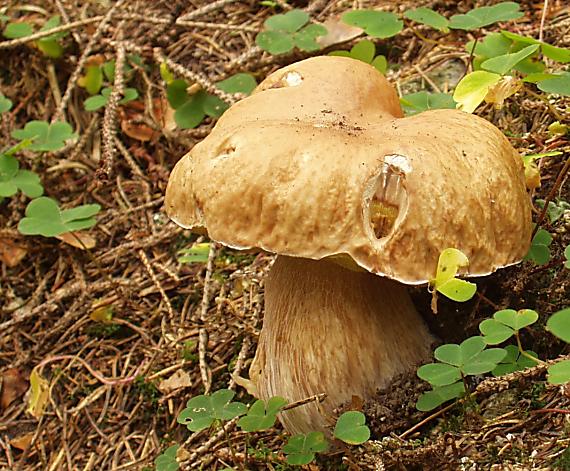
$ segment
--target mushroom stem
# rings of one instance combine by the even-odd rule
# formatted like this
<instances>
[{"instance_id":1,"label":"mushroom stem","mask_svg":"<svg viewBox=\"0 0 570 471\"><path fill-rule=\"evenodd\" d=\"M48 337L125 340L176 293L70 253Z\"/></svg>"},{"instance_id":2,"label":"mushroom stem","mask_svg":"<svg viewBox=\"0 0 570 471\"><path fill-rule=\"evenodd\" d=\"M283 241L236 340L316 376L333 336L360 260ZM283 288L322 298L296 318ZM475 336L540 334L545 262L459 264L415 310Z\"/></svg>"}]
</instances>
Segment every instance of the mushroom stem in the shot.
<instances>
[{"instance_id":1,"label":"mushroom stem","mask_svg":"<svg viewBox=\"0 0 570 471\"><path fill-rule=\"evenodd\" d=\"M266 311L257 351L250 370L250 377L255 385L260 398L265 399L279 395L292 402L323 392L328 396L322 403L310 403L282 413L280 419L286 430L292 433L306 433L310 431L326 431L334 422L334 408L351 401L356 396L366 400L379 388L385 387L394 376L410 370L428 356L433 338L415 308L404 285L369 273L351 270L329 261L278 256L266 281L265 298Z\"/></svg>"}]
</instances>

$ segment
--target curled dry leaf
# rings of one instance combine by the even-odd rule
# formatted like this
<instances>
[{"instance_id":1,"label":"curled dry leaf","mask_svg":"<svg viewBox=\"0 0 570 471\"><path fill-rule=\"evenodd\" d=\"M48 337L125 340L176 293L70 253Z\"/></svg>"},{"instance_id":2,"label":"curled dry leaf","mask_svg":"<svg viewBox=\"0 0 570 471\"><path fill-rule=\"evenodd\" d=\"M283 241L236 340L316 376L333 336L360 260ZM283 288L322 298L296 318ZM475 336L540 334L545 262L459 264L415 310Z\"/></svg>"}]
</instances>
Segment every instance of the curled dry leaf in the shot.
<instances>
[{"instance_id":1,"label":"curled dry leaf","mask_svg":"<svg viewBox=\"0 0 570 471\"><path fill-rule=\"evenodd\" d=\"M27 254L27 249L26 245L14 242L14 241L7 238L0 238L0 262L4 263L11 268L16 266L24 259Z\"/></svg>"},{"instance_id":2,"label":"curled dry leaf","mask_svg":"<svg viewBox=\"0 0 570 471\"><path fill-rule=\"evenodd\" d=\"M517 78L509 76L504 76L495 84L490 87L484 99L486 103L494 103L496 108L501 108L505 100L519 91L522 87L522 81Z\"/></svg>"},{"instance_id":3,"label":"curled dry leaf","mask_svg":"<svg viewBox=\"0 0 570 471\"><path fill-rule=\"evenodd\" d=\"M160 382L158 386L158 389L165 394L167 394L178 389L192 386L192 382L189 374L185 370L180 369L168 378Z\"/></svg>"},{"instance_id":4,"label":"curled dry leaf","mask_svg":"<svg viewBox=\"0 0 570 471\"><path fill-rule=\"evenodd\" d=\"M0 378L1 379L0 386L0 412L6 410L11 403L24 395L28 388L28 382L22 371L16 368L12 368L5 371Z\"/></svg>"},{"instance_id":5,"label":"curled dry leaf","mask_svg":"<svg viewBox=\"0 0 570 471\"><path fill-rule=\"evenodd\" d=\"M169 105L168 101L164 98L155 98L153 101L152 116L156 124L166 133L170 133L174 131L177 126L174 117L175 110Z\"/></svg>"},{"instance_id":6,"label":"curled dry leaf","mask_svg":"<svg viewBox=\"0 0 570 471\"><path fill-rule=\"evenodd\" d=\"M144 123L144 104L140 101L135 101L133 102L129 102L128 106L119 107L118 113L120 121L121 130L127 135L132 138L142 142L146 142L157 139L161 134L148 125ZM138 111L142 107L142 111Z\"/></svg>"},{"instance_id":7,"label":"curled dry leaf","mask_svg":"<svg viewBox=\"0 0 570 471\"><path fill-rule=\"evenodd\" d=\"M340 17L333 17L328 19L322 24L327 30L327 34L323 36L319 36L315 41L323 48L349 41L361 35L364 31L360 28L346 24L345 22L341 21Z\"/></svg>"},{"instance_id":8,"label":"curled dry leaf","mask_svg":"<svg viewBox=\"0 0 570 471\"><path fill-rule=\"evenodd\" d=\"M80 231L75 231L61 234L56 236L56 238L72 246L83 250L95 248L96 244L96 239L86 232Z\"/></svg>"},{"instance_id":9,"label":"curled dry leaf","mask_svg":"<svg viewBox=\"0 0 570 471\"><path fill-rule=\"evenodd\" d=\"M20 450L24 451L29 448L36 432L32 431L30 432L24 433L13 438L9 442L11 446Z\"/></svg>"}]
</instances>

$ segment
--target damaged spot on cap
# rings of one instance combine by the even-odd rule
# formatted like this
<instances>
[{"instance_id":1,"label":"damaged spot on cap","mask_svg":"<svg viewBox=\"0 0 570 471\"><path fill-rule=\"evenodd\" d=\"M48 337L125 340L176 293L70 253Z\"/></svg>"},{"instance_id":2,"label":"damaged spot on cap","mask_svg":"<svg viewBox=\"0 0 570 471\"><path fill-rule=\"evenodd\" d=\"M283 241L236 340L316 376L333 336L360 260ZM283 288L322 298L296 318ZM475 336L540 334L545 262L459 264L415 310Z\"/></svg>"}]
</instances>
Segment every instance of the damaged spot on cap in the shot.
<instances>
[{"instance_id":1,"label":"damaged spot on cap","mask_svg":"<svg viewBox=\"0 0 570 471\"><path fill-rule=\"evenodd\" d=\"M302 76L299 72L291 71L286 73L283 77L275 83L273 85L271 88L275 88L292 87L300 85L304 81Z\"/></svg>"}]
</instances>

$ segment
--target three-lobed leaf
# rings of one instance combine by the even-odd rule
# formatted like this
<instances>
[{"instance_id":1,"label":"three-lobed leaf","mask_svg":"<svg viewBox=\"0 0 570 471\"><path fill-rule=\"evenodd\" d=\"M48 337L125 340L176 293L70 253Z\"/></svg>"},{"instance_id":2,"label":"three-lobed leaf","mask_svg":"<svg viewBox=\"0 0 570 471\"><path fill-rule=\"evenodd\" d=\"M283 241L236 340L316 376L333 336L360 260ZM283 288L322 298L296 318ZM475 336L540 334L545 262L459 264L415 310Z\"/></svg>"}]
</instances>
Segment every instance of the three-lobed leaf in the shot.
<instances>
[{"instance_id":1,"label":"three-lobed leaf","mask_svg":"<svg viewBox=\"0 0 570 471\"><path fill-rule=\"evenodd\" d=\"M14 156L7 154L0 154L0 198L13 196L18 190L22 191L25 195L31 198L35 198L41 196L44 190L38 175L32 171L20 169L18 160Z\"/></svg>"},{"instance_id":2,"label":"three-lobed leaf","mask_svg":"<svg viewBox=\"0 0 570 471\"><path fill-rule=\"evenodd\" d=\"M331 51L328 55L333 56L349 57L369 64L376 68L381 73L385 74L387 69L387 61L384 55L379 55L375 57L376 47L372 41L365 39L355 44L350 51L340 50Z\"/></svg>"},{"instance_id":3,"label":"three-lobed leaf","mask_svg":"<svg viewBox=\"0 0 570 471\"><path fill-rule=\"evenodd\" d=\"M515 2L502 2L492 6L476 8L464 14L458 14L451 16L449 24L449 28L456 29L472 30L484 27L497 22L507 21L520 18L524 15L520 10L520 5Z\"/></svg>"},{"instance_id":4,"label":"three-lobed leaf","mask_svg":"<svg viewBox=\"0 0 570 471\"><path fill-rule=\"evenodd\" d=\"M372 37L385 39L396 35L403 29L403 21L399 19L396 15L390 12L371 10L354 10L346 12L342 16L342 21L348 25L358 27L363 29L365 33Z\"/></svg>"},{"instance_id":5,"label":"three-lobed leaf","mask_svg":"<svg viewBox=\"0 0 570 471\"><path fill-rule=\"evenodd\" d=\"M522 370L529 367L536 366L539 361L534 361L521 353L516 345L507 345L504 350L508 353L506 355L492 371L493 376L500 376ZM526 351L527 354L538 359L538 355L532 351Z\"/></svg>"},{"instance_id":6,"label":"three-lobed leaf","mask_svg":"<svg viewBox=\"0 0 570 471\"><path fill-rule=\"evenodd\" d=\"M163 454L159 455L154 462L156 471L177 471L179 468L179 464L176 458L179 445L173 445L165 450Z\"/></svg>"},{"instance_id":7,"label":"three-lobed leaf","mask_svg":"<svg viewBox=\"0 0 570 471\"><path fill-rule=\"evenodd\" d=\"M102 89L100 94L87 98L84 102L84 106L86 111L94 111L99 109L107 105L112 91L112 88L106 87ZM123 92L123 98L117 103L121 105L125 104L137 98L138 96L138 91L133 88L125 88Z\"/></svg>"},{"instance_id":8,"label":"three-lobed leaf","mask_svg":"<svg viewBox=\"0 0 570 471\"><path fill-rule=\"evenodd\" d=\"M53 151L61 149L65 146L66 141L73 139L77 137L69 123L62 121L51 123L43 121L31 121L25 124L24 129L14 130L11 136L19 140L24 140L28 139L33 142L28 148L33 151Z\"/></svg>"},{"instance_id":9,"label":"three-lobed leaf","mask_svg":"<svg viewBox=\"0 0 570 471\"><path fill-rule=\"evenodd\" d=\"M524 259L533 261L539 265L543 265L547 263L550 259L551 255L549 247L552 241L552 236L545 230L541 228L537 232L533 238L531 244L529 251Z\"/></svg>"},{"instance_id":10,"label":"three-lobed leaf","mask_svg":"<svg viewBox=\"0 0 570 471\"><path fill-rule=\"evenodd\" d=\"M287 401L280 397L276 396L269 399L266 404L263 400L257 400L249 409L246 415L240 418L237 424L241 429L247 432L251 432L265 430L271 428L276 421L277 415L280 411L287 403Z\"/></svg>"},{"instance_id":11,"label":"three-lobed leaf","mask_svg":"<svg viewBox=\"0 0 570 471\"><path fill-rule=\"evenodd\" d=\"M304 465L310 463L315 457L315 453L324 452L328 450L328 444L323 433L321 432L310 432L306 434L300 434L290 437L287 443L281 450L287 455L286 460L289 465Z\"/></svg>"},{"instance_id":12,"label":"three-lobed leaf","mask_svg":"<svg viewBox=\"0 0 570 471\"><path fill-rule=\"evenodd\" d=\"M461 397L465 392L465 387L463 381L459 381L451 384L439 387L434 387L432 390L422 394L419 398L416 404L416 408L421 411L430 411L447 401Z\"/></svg>"}]
</instances>

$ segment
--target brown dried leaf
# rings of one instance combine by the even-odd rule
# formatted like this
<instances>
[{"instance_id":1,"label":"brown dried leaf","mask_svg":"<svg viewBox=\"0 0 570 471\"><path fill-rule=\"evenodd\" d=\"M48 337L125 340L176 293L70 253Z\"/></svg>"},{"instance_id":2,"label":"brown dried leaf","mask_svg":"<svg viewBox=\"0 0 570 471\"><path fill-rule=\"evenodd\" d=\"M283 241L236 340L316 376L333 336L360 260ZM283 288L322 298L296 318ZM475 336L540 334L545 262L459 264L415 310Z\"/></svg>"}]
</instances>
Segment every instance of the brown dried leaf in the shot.
<instances>
[{"instance_id":1,"label":"brown dried leaf","mask_svg":"<svg viewBox=\"0 0 570 471\"><path fill-rule=\"evenodd\" d=\"M76 248L82 249L82 250L95 248L96 244L96 239L86 232L78 231L66 233L56 236L56 238Z\"/></svg>"},{"instance_id":2,"label":"brown dried leaf","mask_svg":"<svg viewBox=\"0 0 570 471\"><path fill-rule=\"evenodd\" d=\"M509 76L504 76L494 85L490 87L484 99L486 103L494 103L497 108L501 108L505 100L509 97L513 95L522 88L522 81L517 78Z\"/></svg>"},{"instance_id":3,"label":"brown dried leaf","mask_svg":"<svg viewBox=\"0 0 570 471\"><path fill-rule=\"evenodd\" d=\"M359 36L363 33L362 29L357 27L351 26L343 22L339 17L327 19L322 25L327 29L327 34L323 36L318 37L316 41L323 48L349 41Z\"/></svg>"},{"instance_id":4,"label":"brown dried leaf","mask_svg":"<svg viewBox=\"0 0 570 471\"><path fill-rule=\"evenodd\" d=\"M9 442L12 447L13 447L23 451L27 450L31 444L33 438L36 432L29 432L12 438Z\"/></svg>"},{"instance_id":5,"label":"brown dried leaf","mask_svg":"<svg viewBox=\"0 0 570 471\"><path fill-rule=\"evenodd\" d=\"M0 261L6 265L11 268L16 266L24 259L27 254L27 249L26 245L16 243L8 238L0 238Z\"/></svg>"},{"instance_id":6,"label":"brown dried leaf","mask_svg":"<svg viewBox=\"0 0 570 471\"><path fill-rule=\"evenodd\" d=\"M158 389L165 394L167 394L178 389L192 386L192 382L190 376L185 370L179 369L172 375L167 379L160 382L158 386Z\"/></svg>"},{"instance_id":7,"label":"brown dried leaf","mask_svg":"<svg viewBox=\"0 0 570 471\"><path fill-rule=\"evenodd\" d=\"M23 397L28 388L28 382L26 378L20 370L16 368L12 368L5 371L1 376L0 389L0 412L8 408L8 406L18 398Z\"/></svg>"}]
</instances>

